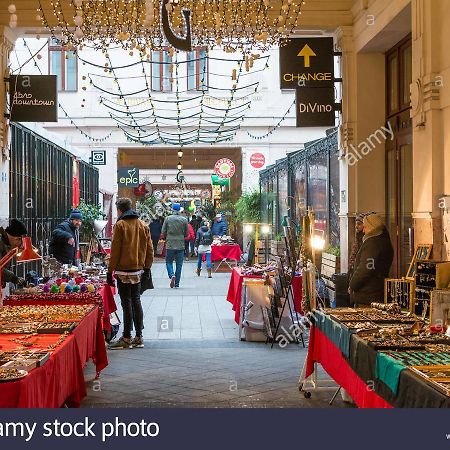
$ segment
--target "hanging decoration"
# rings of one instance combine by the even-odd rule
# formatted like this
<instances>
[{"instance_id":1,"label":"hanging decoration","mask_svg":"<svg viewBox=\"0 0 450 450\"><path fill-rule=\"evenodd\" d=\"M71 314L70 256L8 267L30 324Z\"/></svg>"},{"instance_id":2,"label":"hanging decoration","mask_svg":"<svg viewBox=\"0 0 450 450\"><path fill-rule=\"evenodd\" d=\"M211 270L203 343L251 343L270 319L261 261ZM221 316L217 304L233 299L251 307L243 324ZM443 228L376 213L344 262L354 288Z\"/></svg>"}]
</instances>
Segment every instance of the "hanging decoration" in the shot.
<instances>
[{"instance_id":1,"label":"hanging decoration","mask_svg":"<svg viewBox=\"0 0 450 450\"><path fill-rule=\"evenodd\" d=\"M70 121L71 125L75 127L80 134L91 142L101 143L107 141L112 135L112 131L103 137L99 138L94 137L85 132L82 128L77 125L67 112L60 102L58 102L58 107L63 113L66 118ZM19 71L27 64L33 62L35 67L36 67L42 76L42 71L37 62L35 58L40 51L48 44L48 42L35 53L32 52L27 43L26 39L23 39L23 44L26 49L30 55L30 58L22 64L19 64L19 67L12 70L12 73ZM16 58L17 56L17 50L16 52Z\"/></svg>"},{"instance_id":2,"label":"hanging decoration","mask_svg":"<svg viewBox=\"0 0 450 450\"><path fill-rule=\"evenodd\" d=\"M251 138L257 140L262 140L268 137L276 131L288 117L290 113L292 108L295 104L295 99L286 112L276 125L270 128L268 132L263 135L258 136L253 134L248 131L247 130L247 135Z\"/></svg>"},{"instance_id":3,"label":"hanging decoration","mask_svg":"<svg viewBox=\"0 0 450 450\"><path fill-rule=\"evenodd\" d=\"M254 94L258 91L259 81L245 83L246 77L263 71L268 67L268 55L260 55L251 51L243 52L239 58L210 58L208 50L187 53L184 59L180 57L180 52L170 49L162 59L158 50L158 58L148 59L143 52L129 52L131 62L123 66L123 53L104 51L105 61L103 65L98 60L93 62L80 58L83 63L89 65L98 70L88 75L90 84L100 92L100 101L128 141L145 145L167 144L181 148L187 145L200 143L213 144L232 140L239 129L251 104ZM151 70L161 73L157 88L162 86L170 92L172 98L161 96L153 91ZM197 81L195 88L189 87L189 77L188 66L193 64L202 71L194 75ZM221 63L215 65L215 73L213 77L208 76L208 69L212 62L220 59Z\"/></svg>"},{"instance_id":4,"label":"hanging decoration","mask_svg":"<svg viewBox=\"0 0 450 450\"><path fill-rule=\"evenodd\" d=\"M96 0L38 0L38 14L43 26L55 36L60 36L65 43L79 48L89 41L99 48L107 49L111 44L117 44L128 50L137 49L145 51L170 45L186 51L199 46L211 48L217 45L230 52L250 46L256 49L266 50L275 45L280 45L287 39L298 24L304 0L217 0Z\"/></svg>"}]
</instances>

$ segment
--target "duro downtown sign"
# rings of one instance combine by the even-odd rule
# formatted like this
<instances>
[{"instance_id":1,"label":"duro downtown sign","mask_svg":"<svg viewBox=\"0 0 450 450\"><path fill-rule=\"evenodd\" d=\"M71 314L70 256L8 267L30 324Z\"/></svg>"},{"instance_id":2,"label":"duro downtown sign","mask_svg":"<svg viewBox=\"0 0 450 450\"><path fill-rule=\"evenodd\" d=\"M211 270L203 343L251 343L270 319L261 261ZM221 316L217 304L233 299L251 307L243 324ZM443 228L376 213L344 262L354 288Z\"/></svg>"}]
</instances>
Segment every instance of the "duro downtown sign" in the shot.
<instances>
[{"instance_id":1,"label":"duro downtown sign","mask_svg":"<svg viewBox=\"0 0 450 450\"><path fill-rule=\"evenodd\" d=\"M10 95L10 120L13 122L58 122L57 113L58 106L57 95L57 79L56 75L18 75L9 77Z\"/></svg>"}]
</instances>

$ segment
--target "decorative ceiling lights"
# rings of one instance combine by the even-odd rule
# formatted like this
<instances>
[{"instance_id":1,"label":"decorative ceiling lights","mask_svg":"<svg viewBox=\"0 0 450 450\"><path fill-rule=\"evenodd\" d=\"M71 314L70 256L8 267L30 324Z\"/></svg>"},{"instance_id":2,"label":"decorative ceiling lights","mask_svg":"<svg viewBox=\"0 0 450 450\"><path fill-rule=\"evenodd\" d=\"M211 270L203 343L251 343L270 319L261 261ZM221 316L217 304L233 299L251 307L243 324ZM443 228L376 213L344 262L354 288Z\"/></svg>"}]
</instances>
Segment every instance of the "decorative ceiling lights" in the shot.
<instances>
[{"instance_id":1,"label":"decorative ceiling lights","mask_svg":"<svg viewBox=\"0 0 450 450\"><path fill-rule=\"evenodd\" d=\"M39 0L39 5L37 19L58 38L70 46L79 47L88 41L102 48L107 48L112 44L119 45L128 50L136 49L143 52L147 49L160 48L169 44L184 50L194 47L208 47L219 46L230 52L242 47L251 46L255 49L263 51L274 45L278 45L291 34L298 22L304 0L115 0ZM50 10L54 16L48 15Z\"/></svg>"}]
</instances>

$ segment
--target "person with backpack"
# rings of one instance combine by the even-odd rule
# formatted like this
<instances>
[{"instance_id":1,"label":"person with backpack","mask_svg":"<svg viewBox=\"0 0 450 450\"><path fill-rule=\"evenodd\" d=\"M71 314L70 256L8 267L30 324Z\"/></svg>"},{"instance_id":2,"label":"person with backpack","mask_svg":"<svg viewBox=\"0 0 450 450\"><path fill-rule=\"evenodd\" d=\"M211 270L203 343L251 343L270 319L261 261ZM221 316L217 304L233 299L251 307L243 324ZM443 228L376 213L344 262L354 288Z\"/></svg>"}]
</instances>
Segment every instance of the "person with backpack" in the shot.
<instances>
[{"instance_id":1,"label":"person with backpack","mask_svg":"<svg viewBox=\"0 0 450 450\"><path fill-rule=\"evenodd\" d=\"M195 243L195 247L197 248L198 260L196 272L199 277L201 275L202 264L203 254L206 258L208 278L212 278L211 246L213 241L213 236L207 221L204 221L201 226L197 232Z\"/></svg>"}]
</instances>

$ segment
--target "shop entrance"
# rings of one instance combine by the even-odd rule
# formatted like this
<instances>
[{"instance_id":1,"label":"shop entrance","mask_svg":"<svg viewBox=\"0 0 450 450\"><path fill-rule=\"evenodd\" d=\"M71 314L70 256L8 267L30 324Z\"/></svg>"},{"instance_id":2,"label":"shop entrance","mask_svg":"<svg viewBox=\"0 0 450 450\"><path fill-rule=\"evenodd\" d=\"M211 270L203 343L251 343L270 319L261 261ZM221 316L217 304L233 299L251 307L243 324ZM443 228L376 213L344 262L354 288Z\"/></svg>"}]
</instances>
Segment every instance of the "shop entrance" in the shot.
<instances>
[{"instance_id":1,"label":"shop entrance","mask_svg":"<svg viewBox=\"0 0 450 450\"><path fill-rule=\"evenodd\" d=\"M405 276L413 251L412 219L413 203L413 158L412 125L410 117L410 86L412 79L412 45L411 36L408 36L386 53L387 116L386 121L390 123L394 133L394 139L386 142L386 200L387 224L394 248L394 260L391 271L394 277Z\"/></svg>"}]
</instances>

